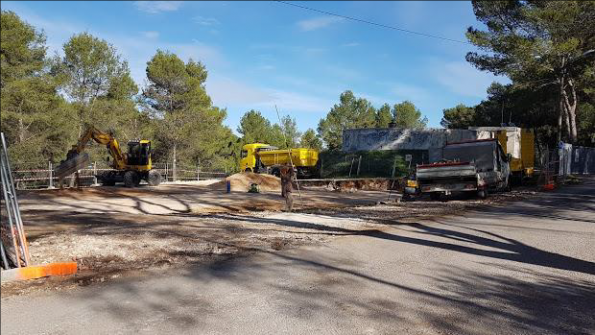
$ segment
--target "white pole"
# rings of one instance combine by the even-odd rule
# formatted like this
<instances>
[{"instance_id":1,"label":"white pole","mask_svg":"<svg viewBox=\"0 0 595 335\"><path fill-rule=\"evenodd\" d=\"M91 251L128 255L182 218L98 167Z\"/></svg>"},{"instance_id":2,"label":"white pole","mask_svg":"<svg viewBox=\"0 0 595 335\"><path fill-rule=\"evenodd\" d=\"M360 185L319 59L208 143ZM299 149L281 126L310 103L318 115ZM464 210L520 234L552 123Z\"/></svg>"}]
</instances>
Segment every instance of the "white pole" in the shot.
<instances>
[{"instance_id":1,"label":"white pole","mask_svg":"<svg viewBox=\"0 0 595 335\"><path fill-rule=\"evenodd\" d=\"M52 162L50 161L48 161L49 175L49 184L48 189L54 189L53 182L53 169Z\"/></svg>"},{"instance_id":2,"label":"white pole","mask_svg":"<svg viewBox=\"0 0 595 335\"><path fill-rule=\"evenodd\" d=\"M92 186L98 186L97 173L96 165L96 161L94 162L93 163L93 180L94 182Z\"/></svg>"}]
</instances>

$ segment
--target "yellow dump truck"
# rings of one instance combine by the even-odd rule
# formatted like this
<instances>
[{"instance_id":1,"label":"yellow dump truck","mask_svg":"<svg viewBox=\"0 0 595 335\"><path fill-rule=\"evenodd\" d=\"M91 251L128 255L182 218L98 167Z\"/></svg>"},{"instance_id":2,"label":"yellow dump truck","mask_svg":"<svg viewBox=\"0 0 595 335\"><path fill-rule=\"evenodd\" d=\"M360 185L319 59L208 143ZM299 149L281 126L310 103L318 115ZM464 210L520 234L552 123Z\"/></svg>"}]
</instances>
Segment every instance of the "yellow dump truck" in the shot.
<instances>
[{"instance_id":1,"label":"yellow dump truck","mask_svg":"<svg viewBox=\"0 0 595 335\"><path fill-rule=\"evenodd\" d=\"M506 154L511 154L510 169L514 179L519 180L532 177L534 172L535 154L535 136L532 130L515 127L470 127L471 130L477 131L477 139L482 139L497 138Z\"/></svg>"},{"instance_id":2,"label":"yellow dump truck","mask_svg":"<svg viewBox=\"0 0 595 335\"><path fill-rule=\"evenodd\" d=\"M292 164L297 168L298 176L307 177L313 174L318 161L318 151L314 149L300 148L284 149L280 149L276 147L261 143L253 143L242 146L240 168L243 171L259 173L268 173L279 176L281 166Z\"/></svg>"}]
</instances>

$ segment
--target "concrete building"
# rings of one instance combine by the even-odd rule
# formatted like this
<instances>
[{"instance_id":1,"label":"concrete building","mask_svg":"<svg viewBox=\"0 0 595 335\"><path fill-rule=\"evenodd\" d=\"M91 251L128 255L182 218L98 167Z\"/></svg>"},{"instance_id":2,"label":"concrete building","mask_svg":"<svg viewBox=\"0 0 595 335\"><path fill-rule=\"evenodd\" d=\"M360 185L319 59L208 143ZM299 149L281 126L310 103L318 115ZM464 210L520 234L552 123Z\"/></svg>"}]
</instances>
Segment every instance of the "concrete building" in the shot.
<instances>
[{"instance_id":1,"label":"concrete building","mask_svg":"<svg viewBox=\"0 0 595 335\"><path fill-rule=\"evenodd\" d=\"M343 131L343 140L342 151L347 152L363 151L384 150L414 151L418 153L418 161L429 162L439 161L442 157L442 147L448 142L478 139L477 130L432 128L419 130L403 128L368 128L366 129L348 129Z\"/></svg>"}]
</instances>

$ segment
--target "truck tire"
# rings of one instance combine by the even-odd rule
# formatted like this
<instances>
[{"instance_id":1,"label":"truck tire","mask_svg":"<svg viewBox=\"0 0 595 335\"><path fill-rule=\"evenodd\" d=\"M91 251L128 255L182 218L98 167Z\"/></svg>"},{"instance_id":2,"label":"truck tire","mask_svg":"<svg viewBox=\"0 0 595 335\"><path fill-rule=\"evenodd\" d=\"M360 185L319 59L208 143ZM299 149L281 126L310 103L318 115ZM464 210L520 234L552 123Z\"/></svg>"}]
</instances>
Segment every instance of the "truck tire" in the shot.
<instances>
[{"instance_id":1,"label":"truck tire","mask_svg":"<svg viewBox=\"0 0 595 335\"><path fill-rule=\"evenodd\" d=\"M441 193L437 192L433 192L429 194L431 195L430 196L431 200L436 201L440 200L441 196Z\"/></svg>"},{"instance_id":2,"label":"truck tire","mask_svg":"<svg viewBox=\"0 0 595 335\"><path fill-rule=\"evenodd\" d=\"M280 169L278 168L274 168L271 172L271 174L277 177L280 177L281 175Z\"/></svg>"},{"instance_id":3,"label":"truck tire","mask_svg":"<svg viewBox=\"0 0 595 335\"><path fill-rule=\"evenodd\" d=\"M147 176L147 183L151 186L158 186L161 182L161 177L160 173L156 170L150 170Z\"/></svg>"},{"instance_id":4,"label":"truck tire","mask_svg":"<svg viewBox=\"0 0 595 335\"><path fill-rule=\"evenodd\" d=\"M488 195L488 191L486 190L479 190L477 193L479 198L482 199L486 199Z\"/></svg>"},{"instance_id":5,"label":"truck tire","mask_svg":"<svg viewBox=\"0 0 595 335\"><path fill-rule=\"evenodd\" d=\"M124 175L124 183L126 187L133 188L139 185L140 181L140 177L138 173L135 171L126 171Z\"/></svg>"},{"instance_id":6,"label":"truck tire","mask_svg":"<svg viewBox=\"0 0 595 335\"><path fill-rule=\"evenodd\" d=\"M114 173L113 171L107 171L103 173L102 173L100 177L101 183L104 186L114 186L116 182L115 178Z\"/></svg>"}]
</instances>

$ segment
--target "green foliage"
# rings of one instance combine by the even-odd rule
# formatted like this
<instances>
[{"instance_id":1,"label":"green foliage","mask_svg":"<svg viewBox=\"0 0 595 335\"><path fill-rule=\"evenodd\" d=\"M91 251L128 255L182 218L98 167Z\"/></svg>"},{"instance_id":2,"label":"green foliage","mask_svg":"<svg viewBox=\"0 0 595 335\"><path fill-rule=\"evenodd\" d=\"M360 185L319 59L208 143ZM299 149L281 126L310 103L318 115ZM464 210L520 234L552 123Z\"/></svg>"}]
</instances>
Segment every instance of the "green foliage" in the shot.
<instances>
[{"instance_id":1,"label":"green foliage","mask_svg":"<svg viewBox=\"0 0 595 335\"><path fill-rule=\"evenodd\" d=\"M333 106L325 118L321 119L319 123L318 130L319 135L325 142L329 150L339 150L341 147L343 129L364 128L370 128L375 126L376 122L376 111L370 102L363 98L356 98L352 91L346 91L340 95L340 103Z\"/></svg>"},{"instance_id":2,"label":"green foliage","mask_svg":"<svg viewBox=\"0 0 595 335\"><path fill-rule=\"evenodd\" d=\"M298 143L300 136L295 119L291 118L290 116L286 116L281 119L282 125L276 124L272 124L269 120L262 116L259 111L251 110L244 114L240 121L237 131L242 135L242 145L252 143L265 143L280 148L296 147Z\"/></svg>"},{"instance_id":3,"label":"green foliage","mask_svg":"<svg viewBox=\"0 0 595 335\"><path fill-rule=\"evenodd\" d=\"M422 118L422 114L411 101L405 101L398 104L393 105L393 114L395 122L398 127L408 128L423 129L427 124L428 120L426 117Z\"/></svg>"},{"instance_id":4,"label":"green foliage","mask_svg":"<svg viewBox=\"0 0 595 335\"><path fill-rule=\"evenodd\" d=\"M75 35L63 46L64 56L60 65L60 70L68 77L64 87L69 97L73 100L83 104L87 104L98 97L107 95L113 81L119 81L119 77L124 76L129 72L127 63L120 60L115 48L106 41L93 36L87 32Z\"/></svg>"},{"instance_id":5,"label":"green foliage","mask_svg":"<svg viewBox=\"0 0 595 335\"><path fill-rule=\"evenodd\" d=\"M443 110L443 117L441 121L441 125L446 128L455 129L466 129L470 126L475 125L475 110L473 107L469 107L462 104L460 104L452 108L448 108Z\"/></svg>"},{"instance_id":6,"label":"green foliage","mask_svg":"<svg viewBox=\"0 0 595 335\"><path fill-rule=\"evenodd\" d=\"M270 144L271 136L271 129L272 127L270 121L261 115L260 111L250 110L243 115L240 121L240 124L236 130L242 135L243 144L256 143L265 143Z\"/></svg>"},{"instance_id":7,"label":"green foliage","mask_svg":"<svg viewBox=\"0 0 595 335\"><path fill-rule=\"evenodd\" d=\"M2 11L1 22L2 49L1 54L2 74L1 97L0 101L1 129L5 134L9 147L9 154L15 166L24 167L38 167L47 164L48 160L57 161L73 142L74 138L72 123L74 116L73 110L64 99L57 94L57 82L49 73L46 67L44 37L31 26L24 22L14 13Z\"/></svg>"},{"instance_id":8,"label":"green foliage","mask_svg":"<svg viewBox=\"0 0 595 335\"><path fill-rule=\"evenodd\" d=\"M173 54L159 50L147 67L148 85L138 97L138 88L131 77L127 62L120 59L116 49L106 41L85 33L74 35L64 46L64 56L47 59L45 53L44 36L11 12L2 11L1 24L1 63L2 67L1 128L6 135L13 164L20 167L42 167L50 160L59 162L87 125L114 132L117 139L123 144L132 139L145 138L153 140L154 161L172 159L172 145L178 149L177 157L180 164L196 165L200 161L202 167L233 170L237 164L231 154L238 150L236 138L228 127L222 125L227 112L213 106L204 88L207 72L202 64L189 60L186 64ZM107 156L104 146L91 146L88 150L95 161ZM58 92L63 92L68 99L62 98Z\"/></svg>"},{"instance_id":9,"label":"green foliage","mask_svg":"<svg viewBox=\"0 0 595 335\"><path fill-rule=\"evenodd\" d=\"M390 122L393 121L393 115L391 111L391 108L389 104L386 103L383 105L377 110L376 115L376 122L375 126L378 128L386 128L388 127Z\"/></svg>"},{"instance_id":10,"label":"green foliage","mask_svg":"<svg viewBox=\"0 0 595 335\"><path fill-rule=\"evenodd\" d=\"M399 104L395 104L391 110L390 105L386 104L382 105L377 111L370 102L363 98L358 98L350 91L346 91L340 95L340 104L334 105L326 117L320 120L318 127L318 135L322 138L328 149L332 151L341 149L343 132L344 129L370 128L376 127L381 128L388 127L390 123L394 120L397 126L411 128L424 128L428 121L415 106L412 102L406 101Z\"/></svg>"},{"instance_id":11,"label":"green foliage","mask_svg":"<svg viewBox=\"0 0 595 335\"><path fill-rule=\"evenodd\" d=\"M578 142L577 113L584 109L578 107L582 92L593 86L585 85L585 78L592 70L595 57L595 35L592 28L595 15L595 2L591 1L473 1L474 12L478 20L487 26L487 31L469 28L467 34L468 39L484 53L471 52L467 54L467 60L479 69L505 75L511 78L516 88L522 89L529 88L539 92L544 86L553 86L556 99L547 110L557 114L559 119L558 140L563 133L562 120L566 125L566 134L571 142Z\"/></svg>"},{"instance_id":12,"label":"green foliage","mask_svg":"<svg viewBox=\"0 0 595 335\"><path fill-rule=\"evenodd\" d=\"M44 69L46 51L45 42L45 36L41 33L35 30L34 27L23 21L13 11L2 11L0 22L1 26L0 53L0 86L3 88L8 82L33 75Z\"/></svg>"},{"instance_id":13,"label":"green foliage","mask_svg":"<svg viewBox=\"0 0 595 335\"><path fill-rule=\"evenodd\" d=\"M166 51L158 50L156 54L147 64L147 75L149 82L148 86L143 90L142 98L146 111L156 120L153 124L157 127L154 132L156 147L155 154L157 159L174 159L182 163L195 165L200 161L202 166L209 166L215 168L228 168L235 164L231 156L233 148L228 144L235 140L230 128L221 125L227 113L219 108L212 106L211 100L206 92L204 84L207 78L207 72L204 66L199 62L194 62L191 58L186 64L174 54Z\"/></svg>"},{"instance_id":14,"label":"green foliage","mask_svg":"<svg viewBox=\"0 0 595 335\"><path fill-rule=\"evenodd\" d=\"M295 118L291 118L290 116L285 116L281 118L281 123L280 127L284 136L283 142L285 148L293 148L297 147L300 140L301 134L297 128L297 124Z\"/></svg>"},{"instance_id":15,"label":"green foliage","mask_svg":"<svg viewBox=\"0 0 595 335\"><path fill-rule=\"evenodd\" d=\"M308 148L320 150L322 149L322 142L313 129L309 129L302 135L300 143L300 147L304 148Z\"/></svg>"},{"instance_id":16,"label":"green foliage","mask_svg":"<svg viewBox=\"0 0 595 335\"><path fill-rule=\"evenodd\" d=\"M382 178L388 178L393 177L393 168L394 170L394 177L399 177L407 175L408 171L408 166L404 159L405 153L398 151L365 151L350 153L346 153L338 151L324 151L319 154L319 164L320 174L322 178L346 178L350 176L354 178L358 177L363 178L371 178L375 177ZM359 176L357 173L359 164Z\"/></svg>"}]
</instances>

